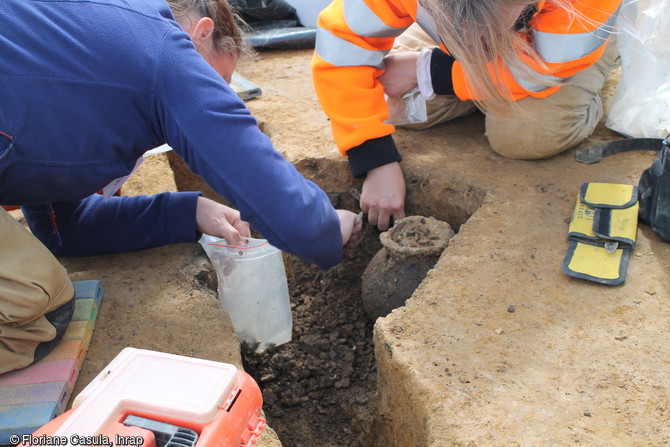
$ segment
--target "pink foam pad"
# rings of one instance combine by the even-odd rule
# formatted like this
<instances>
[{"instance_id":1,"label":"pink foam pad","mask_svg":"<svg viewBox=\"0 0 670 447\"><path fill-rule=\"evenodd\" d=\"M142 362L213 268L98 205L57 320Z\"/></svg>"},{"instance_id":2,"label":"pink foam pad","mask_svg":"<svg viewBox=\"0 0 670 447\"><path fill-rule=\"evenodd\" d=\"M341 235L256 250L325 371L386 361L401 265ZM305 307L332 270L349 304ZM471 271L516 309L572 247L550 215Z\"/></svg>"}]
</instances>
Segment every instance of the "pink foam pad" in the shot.
<instances>
[{"instance_id":1,"label":"pink foam pad","mask_svg":"<svg viewBox=\"0 0 670 447\"><path fill-rule=\"evenodd\" d=\"M0 386L33 384L57 381L74 382L78 374L75 359L65 359L46 362L38 362L25 368L0 375Z\"/></svg>"}]
</instances>

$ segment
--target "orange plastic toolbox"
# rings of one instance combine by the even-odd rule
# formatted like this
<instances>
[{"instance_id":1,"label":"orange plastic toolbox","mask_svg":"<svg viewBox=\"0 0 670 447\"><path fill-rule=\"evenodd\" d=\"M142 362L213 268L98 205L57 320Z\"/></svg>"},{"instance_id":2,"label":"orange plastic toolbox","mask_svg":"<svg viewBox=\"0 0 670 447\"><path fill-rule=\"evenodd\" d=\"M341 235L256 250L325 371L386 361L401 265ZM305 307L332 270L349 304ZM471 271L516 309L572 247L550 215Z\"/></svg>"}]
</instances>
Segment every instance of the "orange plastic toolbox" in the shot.
<instances>
[{"instance_id":1,"label":"orange plastic toolbox","mask_svg":"<svg viewBox=\"0 0 670 447\"><path fill-rule=\"evenodd\" d=\"M247 373L229 364L126 347L74 400L72 409L53 420L29 436L23 437L21 445L105 446L184 447L253 447L266 424L261 416L262 398L258 385Z\"/></svg>"}]
</instances>

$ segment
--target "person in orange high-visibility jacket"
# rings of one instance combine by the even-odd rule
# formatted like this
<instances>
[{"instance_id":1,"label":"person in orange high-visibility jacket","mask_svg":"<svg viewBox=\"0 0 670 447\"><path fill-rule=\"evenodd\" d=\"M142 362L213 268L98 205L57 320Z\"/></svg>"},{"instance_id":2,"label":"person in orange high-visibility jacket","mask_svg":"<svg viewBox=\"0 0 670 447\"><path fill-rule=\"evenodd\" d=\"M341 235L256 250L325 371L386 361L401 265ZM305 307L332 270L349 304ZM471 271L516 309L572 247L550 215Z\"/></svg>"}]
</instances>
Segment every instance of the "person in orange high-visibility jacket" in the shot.
<instances>
[{"instance_id":1,"label":"person in orange high-visibility jacket","mask_svg":"<svg viewBox=\"0 0 670 447\"><path fill-rule=\"evenodd\" d=\"M365 178L359 204L371 223L383 231L396 219L404 217L405 183L399 163L402 159L391 136L395 128L386 122L389 112L385 96L398 97L417 88L427 101L428 122L407 127L422 128L473 112L478 106L486 115L486 134L493 150L507 158L526 159L547 158L573 147L591 134L602 117L602 105L599 92L619 58L613 34L621 0L335 0L321 12L318 20L316 46L311 65L315 89L324 111L328 115L339 151L348 157L352 175Z\"/></svg>"}]
</instances>

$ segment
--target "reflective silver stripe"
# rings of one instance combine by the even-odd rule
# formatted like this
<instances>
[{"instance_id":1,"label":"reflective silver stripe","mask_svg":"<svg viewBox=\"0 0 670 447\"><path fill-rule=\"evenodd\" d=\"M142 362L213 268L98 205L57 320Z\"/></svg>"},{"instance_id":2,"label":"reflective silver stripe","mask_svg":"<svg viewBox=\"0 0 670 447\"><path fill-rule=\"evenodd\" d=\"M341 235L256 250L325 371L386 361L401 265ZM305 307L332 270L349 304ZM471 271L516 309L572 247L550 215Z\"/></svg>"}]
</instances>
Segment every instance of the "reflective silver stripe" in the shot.
<instances>
[{"instance_id":1,"label":"reflective silver stripe","mask_svg":"<svg viewBox=\"0 0 670 447\"><path fill-rule=\"evenodd\" d=\"M607 21L591 32L574 34L562 34L550 33L532 30L533 45L538 53L546 62L553 63L562 63L582 58L590 54L599 48L609 37L613 32L617 16L620 11L616 10Z\"/></svg>"},{"instance_id":2,"label":"reflective silver stripe","mask_svg":"<svg viewBox=\"0 0 670 447\"><path fill-rule=\"evenodd\" d=\"M404 31L406 27L397 28L386 25L367 5L363 0L344 0L344 15L346 23L353 32L361 36L368 37L396 37Z\"/></svg>"},{"instance_id":3,"label":"reflective silver stripe","mask_svg":"<svg viewBox=\"0 0 670 447\"><path fill-rule=\"evenodd\" d=\"M527 80L522 76L524 75L513 68L514 67L508 65L509 69L516 82L522 87L527 90L533 92L537 93L545 90L549 88L554 85L564 82L567 78L561 78L549 75L537 73L541 78L547 79L547 84L538 84Z\"/></svg>"},{"instance_id":4,"label":"reflective silver stripe","mask_svg":"<svg viewBox=\"0 0 670 447\"><path fill-rule=\"evenodd\" d=\"M361 48L354 44L336 36L330 32L318 26L317 29L315 51L318 56L325 61L335 66L371 66L380 69L384 69L383 59L388 51L376 50L369 50Z\"/></svg>"},{"instance_id":5,"label":"reflective silver stripe","mask_svg":"<svg viewBox=\"0 0 670 447\"><path fill-rule=\"evenodd\" d=\"M419 5L417 9L417 14L416 21L423 30L432 38L435 43L439 45L442 42L437 31L437 27L435 21L432 16L431 17L426 9Z\"/></svg>"}]
</instances>

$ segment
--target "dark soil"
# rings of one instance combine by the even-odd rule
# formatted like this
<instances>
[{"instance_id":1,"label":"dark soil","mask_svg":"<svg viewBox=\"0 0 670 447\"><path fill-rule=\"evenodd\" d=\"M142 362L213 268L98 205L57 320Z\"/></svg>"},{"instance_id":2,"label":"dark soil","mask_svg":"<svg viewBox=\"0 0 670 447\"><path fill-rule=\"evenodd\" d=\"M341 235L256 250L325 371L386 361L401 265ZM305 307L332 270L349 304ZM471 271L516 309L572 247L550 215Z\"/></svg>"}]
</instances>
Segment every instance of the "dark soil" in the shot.
<instances>
[{"instance_id":1,"label":"dark soil","mask_svg":"<svg viewBox=\"0 0 670 447\"><path fill-rule=\"evenodd\" d=\"M263 406L269 425L276 431L284 447L348 447L360 445L371 425L375 408L376 372L372 340L372 324L363 312L361 300L361 274L370 260L381 247L378 231L366 225L357 246L345 248L344 259L339 265L325 272L292 256L286 259L293 318L293 338L291 342L271 349L261 354L243 353L244 369L255 378L262 390L264 402Z\"/></svg>"}]
</instances>

